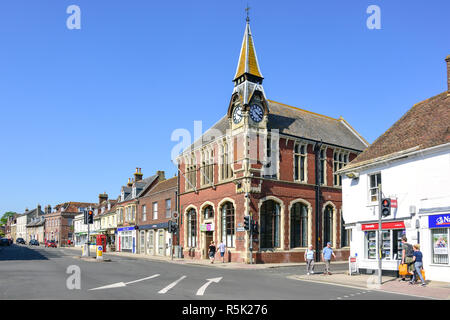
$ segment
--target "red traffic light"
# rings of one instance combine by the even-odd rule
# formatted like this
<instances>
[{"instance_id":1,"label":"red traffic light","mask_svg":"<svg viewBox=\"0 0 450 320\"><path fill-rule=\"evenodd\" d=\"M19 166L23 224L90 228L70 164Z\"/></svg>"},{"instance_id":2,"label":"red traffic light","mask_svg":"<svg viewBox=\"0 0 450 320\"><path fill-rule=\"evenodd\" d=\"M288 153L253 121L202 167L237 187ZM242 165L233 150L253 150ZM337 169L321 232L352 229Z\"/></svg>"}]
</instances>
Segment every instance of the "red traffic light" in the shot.
<instances>
[{"instance_id":1,"label":"red traffic light","mask_svg":"<svg viewBox=\"0 0 450 320\"><path fill-rule=\"evenodd\" d=\"M93 213L92 209L91 211L90 209L88 212L89 215L92 215Z\"/></svg>"},{"instance_id":2,"label":"red traffic light","mask_svg":"<svg viewBox=\"0 0 450 320\"><path fill-rule=\"evenodd\" d=\"M390 205L390 201L388 199L384 199L382 202L382 204L384 207L388 207Z\"/></svg>"}]
</instances>

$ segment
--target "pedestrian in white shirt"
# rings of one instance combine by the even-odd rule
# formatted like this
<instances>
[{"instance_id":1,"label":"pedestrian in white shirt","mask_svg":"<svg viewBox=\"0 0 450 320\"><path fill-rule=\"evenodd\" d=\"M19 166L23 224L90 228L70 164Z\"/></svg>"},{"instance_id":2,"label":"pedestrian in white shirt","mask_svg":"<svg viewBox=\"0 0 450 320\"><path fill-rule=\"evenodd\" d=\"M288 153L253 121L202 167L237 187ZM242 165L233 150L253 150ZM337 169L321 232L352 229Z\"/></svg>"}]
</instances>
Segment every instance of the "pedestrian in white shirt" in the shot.
<instances>
[{"instance_id":1,"label":"pedestrian in white shirt","mask_svg":"<svg viewBox=\"0 0 450 320\"><path fill-rule=\"evenodd\" d=\"M314 258L315 250L313 250L313 246L311 245L309 245L308 249L305 251L304 256L305 262L306 260L307 275L314 274Z\"/></svg>"},{"instance_id":2,"label":"pedestrian in white shirt","mask_svg":"<svg viewBox=\"0 0 450 320\"><path fill-rule=\"evenodd\" d=\"M224 257L226 249L226 245L222 242L224 241L221 241L218 247L219 247L220 257L221 255L222 261L224 264Z\"/></svg>"}]
</instances>

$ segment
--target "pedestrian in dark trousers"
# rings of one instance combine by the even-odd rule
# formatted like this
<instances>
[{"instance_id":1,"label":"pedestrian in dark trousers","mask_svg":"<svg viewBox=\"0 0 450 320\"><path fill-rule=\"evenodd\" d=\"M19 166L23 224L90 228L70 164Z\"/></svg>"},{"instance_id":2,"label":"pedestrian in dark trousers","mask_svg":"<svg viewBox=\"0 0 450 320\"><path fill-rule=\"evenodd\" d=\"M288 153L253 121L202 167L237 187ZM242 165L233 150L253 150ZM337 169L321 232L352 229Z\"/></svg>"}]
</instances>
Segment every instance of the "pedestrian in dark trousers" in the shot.
<instances>
[{"instance_id":1,"label":"pedestrian in dark trousers","mask_svg":"<svg viewBox=\"0 0 450 320\"><path fill-rule=\"evenodd\" d=\"M402 264L407 264L407 269L409 273L414 273L414 263L413 259L414 253L413 247L411 244L407 243L407 239L404 235L401 240L402 244ZM406 281L406 275L402 275L402 281ZM412 280L412 275L411 278Z\"/></svg>"},{"instance_id":2,"label":"pedestrian in dark trousers","mask_svg":"<svg viewBox=\"0 0 450 320\"><path fill-rule=\"evenodd\" d=\"M331 247L331 242L328 242L326 247L323 250L322 255L322 259L325 263L325 270L324 275L329 274L327 275L331 275L330 268L331 259L332 255L335 259L336 257Z\"/></svg>"},{"instance_id":3,"label":"pedestrian in dark trousers","mask_svg":"<svg viewBox=\"0 0 450 320\"><path fill-rule=\"evenodd\" d=\"M214 241L211 241L210 245L208 250L209 252L210 263L214 263L216 251L216 246L214 245Z\"/></svg>"},{"instance_id":4,"label":"pedestrian in dark trousers","mask_svg":"<svg viewBox=\"0 0 450 320\"><path fill-rule=\"evenodd\" d=\"M308 249L306 250L304 254L304 258L306 262L307 275L314 274L314 258L315 252L312 245L309 245Z\"/></svg>"},{"instance_id":5,"label":"pedestrian in dark trousers","mask_svg":"<svg viewBox=\"0 0 450 320\"><path fill-rule=\"evenodd\" d=\"M417 278L416 275L418 274L420 279L421 279L422 284L420 285L425 286L426 284L421 271L423 267L423 256L420 250L420 245L416 243L413 247L414 252L413 255L414 266L415 268L412 279L409 284L414 284Z\"/></svg>"}]
</instances>

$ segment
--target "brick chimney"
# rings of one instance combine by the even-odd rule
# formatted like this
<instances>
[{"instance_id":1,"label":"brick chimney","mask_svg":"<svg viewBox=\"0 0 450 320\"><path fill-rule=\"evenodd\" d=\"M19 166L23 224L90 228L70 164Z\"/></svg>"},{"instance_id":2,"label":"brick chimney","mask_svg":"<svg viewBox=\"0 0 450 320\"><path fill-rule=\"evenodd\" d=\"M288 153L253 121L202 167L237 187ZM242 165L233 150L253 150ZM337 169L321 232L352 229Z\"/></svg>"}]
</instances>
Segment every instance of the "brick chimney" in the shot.
<instances>
[{"instance_id":1,"label":"brick chimney","mask_svg":"<svg viewBox=\"0 0 450 320\"><path fill-rule=\"evenodd\" d=\"M103 202L108 200L108 193L107 195L105 191L103 194L99 194L99 204L101 204Z\"/></svg>"},{"instance_id":2,"label":"brick chimney","mask_svg":"<svg viewBox=\"0 0 450 320\"><path fill-rule=\"evenodd\" d=\"M448 88L447 95L450 96L450 55L448 55L445 60L446 60L447 66L447 82Z\"/></svg>"},{"instance_id":3,"label":"brick chimney","mask_svg":"<svg viewBox=\"0 0 450 320\"><path fill-rule=\"evenodd\" d=\"M165 171L157 171L156 174L157 175L159 176L159 181L164 181L165 179Z\"/></svg>"},{"instance_id":4,"label":"brick chimney","mask_svg":"<svg viewBox=\"0 0 450 320\"><path fill-rule=\"evenodd\" d=\"M45 212L46 214L50 214L52 209L51 206L52 205L49 205L45 207Z\"/></svg>"},{"instance_id":5,"label":"brick chimney","mask_svg":"<svg viewBox=\"0 0 450 320\"><path fill-rule=\"evenodd\" d=\"M135 181L137 182L142 180L143 174L141 172L141 168L136 168L136 172L134 173Z\"/></svg>"},{"instance_id":6,"label":"brick chimney","mask_svg":"<svg viewBox=\"0 0 450 320\"><path fill-rule=\"evenodd\" d=\"M133 181L132 183L131 178L129 178L128 181L127 185L128 187L132 187L133 185Z\"/></svg>"},{"instance_id":7,"label":"brick chimney","mask_svg":"<svg viewBox=\"0 0 450 320\"><path fill-rule=\"evenodd\" d=\"M39 217L41 210L41 205L39 204L38 203L36 211L36 215L34 216Z\"/></svg>"}]
</instances>

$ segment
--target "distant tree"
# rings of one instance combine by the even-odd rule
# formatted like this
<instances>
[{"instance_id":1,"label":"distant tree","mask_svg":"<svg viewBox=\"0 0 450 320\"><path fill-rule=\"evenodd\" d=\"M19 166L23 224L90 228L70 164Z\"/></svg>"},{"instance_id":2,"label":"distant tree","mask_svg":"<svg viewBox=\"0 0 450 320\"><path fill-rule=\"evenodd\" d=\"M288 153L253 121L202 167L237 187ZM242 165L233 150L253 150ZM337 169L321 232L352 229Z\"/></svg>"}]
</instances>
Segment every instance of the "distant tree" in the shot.
<instances>
[{"instance_id":1,"label":"distant tree","mask_svg":"<svg viewBox=\"0 0 450 320\"><path fill-rule=\"evenodd\" d=\"M9 211L5 213L4 214L0 220L0 225L5 225L7 223L8 217L11 217L15 215L16 213L17 212L13 212Z\"/></svg>"}]
</instances>

